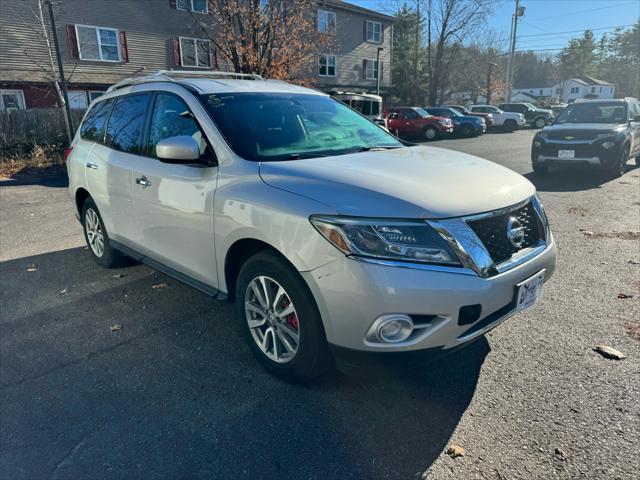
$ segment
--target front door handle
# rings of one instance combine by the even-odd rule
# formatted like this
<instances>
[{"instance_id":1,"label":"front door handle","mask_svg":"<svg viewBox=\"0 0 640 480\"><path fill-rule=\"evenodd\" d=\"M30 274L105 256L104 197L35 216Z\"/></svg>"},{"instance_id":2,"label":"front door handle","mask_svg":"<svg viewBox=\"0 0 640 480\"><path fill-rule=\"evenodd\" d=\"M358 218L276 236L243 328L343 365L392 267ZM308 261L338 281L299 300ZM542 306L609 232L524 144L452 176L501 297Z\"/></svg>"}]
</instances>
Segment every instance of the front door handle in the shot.
<instances>
[{"instance_id":1,"label":"front door handle","mask_svg":"<svg viewBox=\"0 0 640 480\"><path fill-rule=\"evenodd\" d=\"M90 162L87 162L86 164L86 168L97 170L98 169L98 165L94 163Z\"/></svg>"},{"instance_id":2,"label":"front door handle","mask_svg":"<svg viewBox=\"0 0 640 480\"><path fill-rule=\"evenodd\" d=\"M136 179L136 184L140 185L145 188L150 186L152 185L150 181L144 176L142 176L137 178Z\"/></svg>"}]
</instances>

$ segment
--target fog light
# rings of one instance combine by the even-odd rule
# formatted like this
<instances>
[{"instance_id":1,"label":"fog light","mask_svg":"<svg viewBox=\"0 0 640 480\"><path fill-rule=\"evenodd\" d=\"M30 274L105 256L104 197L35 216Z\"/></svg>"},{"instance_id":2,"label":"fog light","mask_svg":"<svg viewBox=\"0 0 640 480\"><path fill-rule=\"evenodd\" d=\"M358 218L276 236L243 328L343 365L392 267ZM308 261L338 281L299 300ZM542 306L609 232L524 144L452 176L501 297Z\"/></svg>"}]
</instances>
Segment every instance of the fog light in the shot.
<instances>
[{"instance_id":1,"label":"fog light","mask_svg":"<svg viewBox=\"0 0 640 480\"><path fill-rule=\"evenodd\" d=\"M615 143L611 141L607 141L602 144L603 148L608 149L612 148L615 144Z\"/></svg>"},{"instance_id":2,"label":"fog light","mask_svg":"<svg viewBox=\"0 0 640 480\"><path fill-rule=\"evenodd\" d=\"M378 326L377 335L380 340L387 343L396 343L404 341L410 336L413 331L413 323L410 317L395 315L393 316L389 316L381 320Z\"/></svg>"},{"instance_id":3,"label":"fog light","mask_svg":"<svg viewBox=\"0 0 640 480\"><path fill-rule=\"evenodd\" d=\"M534 145L535 148L540 148L542 145L543 144L539 141L534 141L533 145Z\"/></svg>"}]
</instances>

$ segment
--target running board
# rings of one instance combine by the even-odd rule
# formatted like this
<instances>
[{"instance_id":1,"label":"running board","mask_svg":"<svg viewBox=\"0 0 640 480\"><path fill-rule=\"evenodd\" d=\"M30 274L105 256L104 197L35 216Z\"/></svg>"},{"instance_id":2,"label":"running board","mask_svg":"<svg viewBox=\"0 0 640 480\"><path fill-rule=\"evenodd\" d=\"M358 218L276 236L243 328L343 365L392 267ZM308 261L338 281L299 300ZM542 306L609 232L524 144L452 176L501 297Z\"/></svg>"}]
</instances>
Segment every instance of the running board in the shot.
<instances>
[{"instance_id":1,"label":"running board","mask_svg":"<svg viewBox=\"0 0 640 480\"><path fill-rule=\"evenodd\" d=\"M198 290L207 295L219 300L227 300L227 295L220 291L204 283L194 279L186 275L171 268L160 262L142 254L116 241L109 239L112 247L129 257L169 276L181 282Z\"/></svg>"}]
</instances>

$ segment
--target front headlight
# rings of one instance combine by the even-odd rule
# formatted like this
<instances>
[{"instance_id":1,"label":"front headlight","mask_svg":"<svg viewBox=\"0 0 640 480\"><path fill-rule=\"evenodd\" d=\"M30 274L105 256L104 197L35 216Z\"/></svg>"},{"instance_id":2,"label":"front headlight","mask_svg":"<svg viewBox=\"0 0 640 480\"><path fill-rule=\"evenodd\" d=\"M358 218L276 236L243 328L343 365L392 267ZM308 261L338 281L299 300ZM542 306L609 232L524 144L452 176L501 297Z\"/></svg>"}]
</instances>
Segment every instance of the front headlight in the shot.
<instances>
[{"instance_id":1,"label":"front headlight","mask_svg":"<svg viewBox=\"0 0 640 480\"><path fill-rule=\"evenodd\" d=\"M382 219L316 215L310 217L310 221L320 234L338 249L347 255L375 258L389 260L440 264L454 266L460 266L460 262L449 248L445 240L424 221L386 220Z\"/></svg>"}]
</instances>

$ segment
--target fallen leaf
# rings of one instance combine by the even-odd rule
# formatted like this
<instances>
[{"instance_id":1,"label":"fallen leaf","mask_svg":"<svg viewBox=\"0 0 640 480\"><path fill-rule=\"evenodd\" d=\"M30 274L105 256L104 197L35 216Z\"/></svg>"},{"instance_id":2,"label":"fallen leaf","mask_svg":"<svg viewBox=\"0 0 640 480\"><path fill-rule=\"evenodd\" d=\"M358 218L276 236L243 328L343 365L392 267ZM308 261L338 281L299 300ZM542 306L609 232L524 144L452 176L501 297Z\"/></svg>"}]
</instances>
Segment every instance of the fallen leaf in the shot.
<instances>
[{"instance_id":1,"label":"fallen leaf","mask_svg":"<svg viewBox=\"0 0 640 480\"><path fill-rule=\"evenodd\" d=\"M445 453L451 457L456 458L464 455L464 448L461 447L457 445L450 445L447 449Z\"/></svg>"},{"instance_id":2,"label":"fallen leaf","mask_svg":"<svg viewBox=\"0 0 640 480\"><path fill-rule=\"evenodd\" d=\"M603 345L596 345L593 350L600 354L604 357L610 359L616 360L620 360L626 358L623 353L609 346Z\"/></svg>"},{"instance_id":3,"label":"fallen leaf","mask_svg":"<svg viewBox=\"0 0 640 480\"><path fill-rule=\"evenodd\" d=\"M619 293L616 298L623 299L633 298L634 295L622 293Z\"/></svg>"},{"instance_id":4,"label":"fallen leaf","mask_svg":"<svg viewBox=\"0 0 640 480\"><path fill-rule=\"evenodd\" d=\"M113 332L118 331L122 329L122 325L118 324L115 324L110 327L111 332Z\"/></svg>"},{"instance_id":5,"label":"fallen leaf","mask_svg":"<svg viewBox=\"0 0 640 480\"><path fill-rule=\"evenodd\" d=\"M628 263L634 265L640 265L640 261L634 260L629 260Z\"/></svg>"},{"instance_id":6,"label":"fallen leaf","mask_svg":"<svg viewBox=\"0 0 640 480\"><path fill-rule=\"evenodd\" d=\"M119 279L124 277L126 275L119 273L118 274L114 274L113 277L114 278Z\"/></svg>"},{"instance_id":7,"label":"fallen leaf","mask_svg":"<svg viewBox=\"0 0 640 480\"><path fill-rule=\"evenodd\" d=\"M167 288L169 285L167 283L163 282L152 286L152 289L160 289Z\"/></svg>"},{"instance_id":8,"label":"fallen leaf","mask_svg":"<svg viewBox=\"0 0 640 480\"><path fill-rule=\"evenodd\" d=\"M584 235L589 236L595 235L594 234L594 232L586 230L580 230L582 231Z\"/></svg>"},{"instance_id":9,"label":"fallen leaf","mask_svg":"<svg viewBox=\"0 0 640 480\"><path fill-rule=\"evenodd\" d=\"M64 288L66 289L64 289L58 293L60 294L58 295L64 295L68 293L69 292L68 289Z\"/></svg>"},{"instance_id":10,"label":"fallen leaf","mask_svg":"<svg viewBox=\"0 0 640 480\"><path fill-rule=\"evenodd\" d=\"M35 264L31 264L27 266L26 271L29 272L33 272L37 271L37 266Z\"/></svg>"},{"instance_id":11,"label":"fallen leaf","mask_svg":"<svg viewBox=\"0 0 640 480\"><path fill-rule=\"evenodd\" d=\"M566 456L565 452L561 449L556 447L554 452L559 458L559 459L564 461L566 460Z\"/></svg>"}]
</instances>

